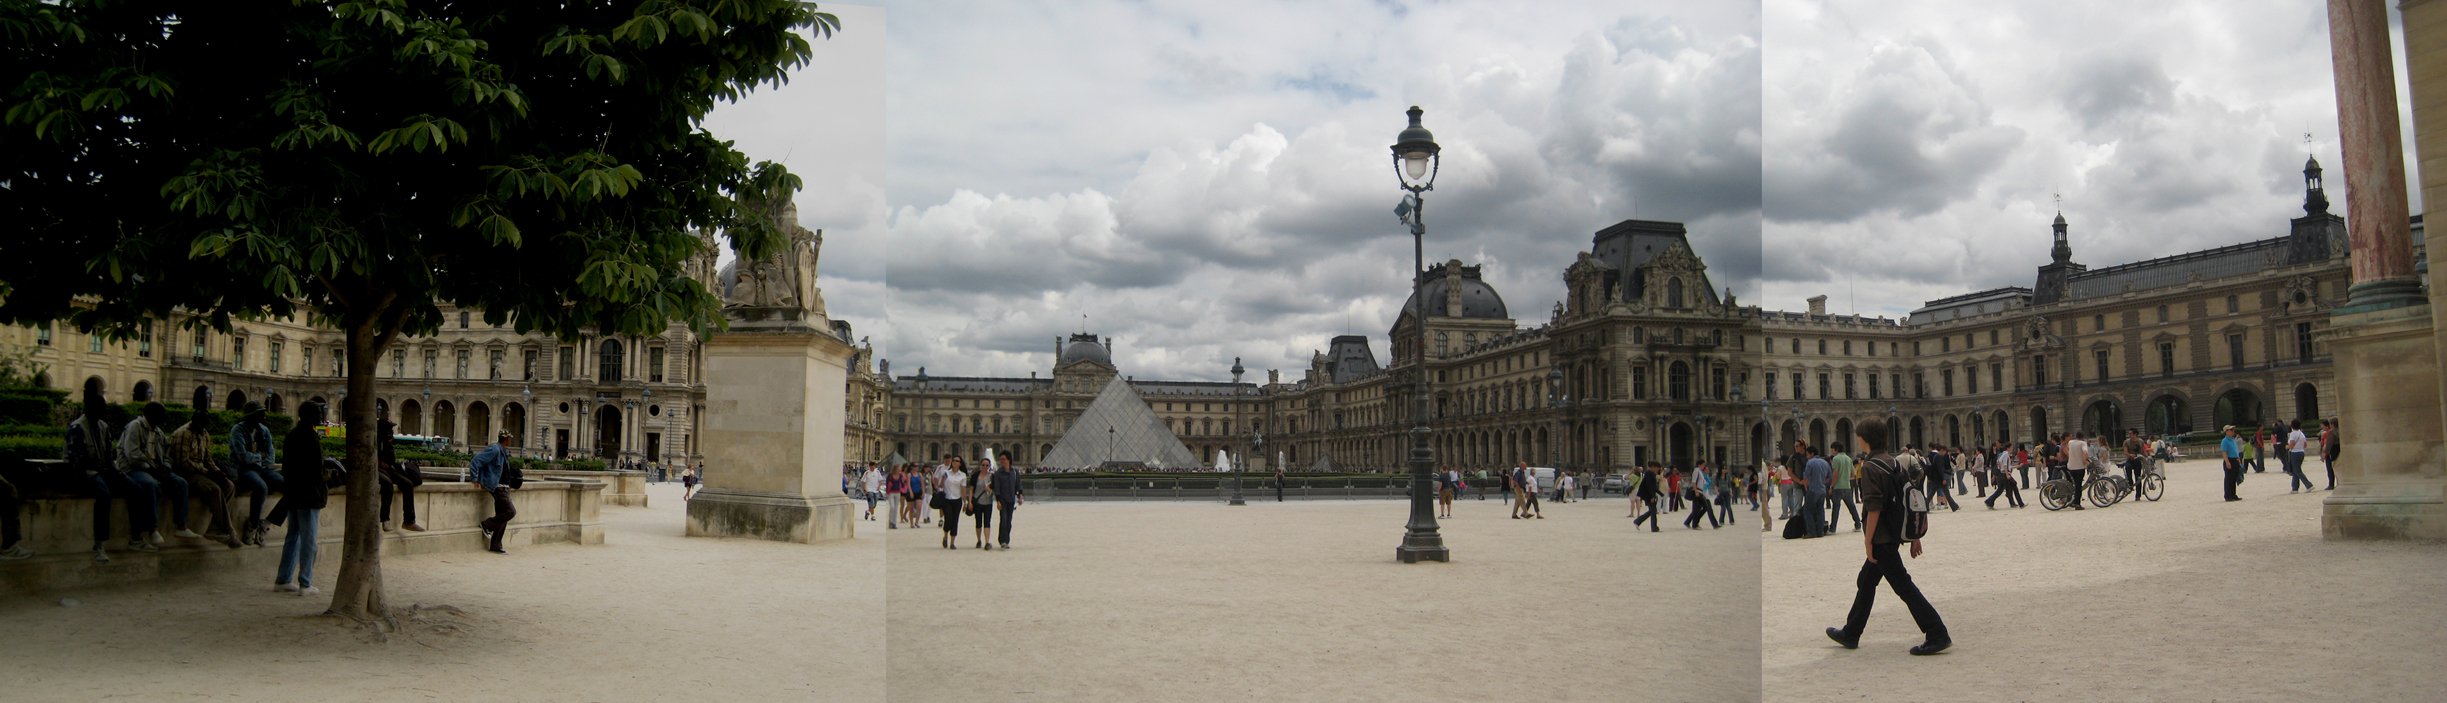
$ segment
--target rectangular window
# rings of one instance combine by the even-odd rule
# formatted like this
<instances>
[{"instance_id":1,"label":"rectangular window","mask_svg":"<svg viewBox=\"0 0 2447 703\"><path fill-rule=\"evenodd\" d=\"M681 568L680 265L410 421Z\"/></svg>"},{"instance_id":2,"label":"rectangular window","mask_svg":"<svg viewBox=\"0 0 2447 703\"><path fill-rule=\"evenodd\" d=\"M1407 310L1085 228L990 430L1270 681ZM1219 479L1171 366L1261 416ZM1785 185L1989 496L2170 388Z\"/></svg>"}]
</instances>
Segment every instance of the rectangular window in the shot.
<instances>
[{"instance_id":1,"label":"rectangular window","mask_svg":"<svg viewBox=\"0 0 2447 703\"><path fill-rule=\"evenodd\" d=\"M36 325L37 339L37 346L51 346L53 335L53 324L49 322L43 322Z\"/></svg>"},{"instance_id":2,"label":"rectangular window","mask_svg":"<svg viewBox=\"0 0 2447 703\"><path fill-rule=\"evenodd\" d=\"M231 361L234 369L242 370L246 369L246 355L245 351L246 337L241 334L232 336Z\"/></svg>"},{"instance_id":3,"label":"rectangular window","mask_svg":"<svg viewBox=\"0 0 2447 703\"><path fill-rule=\"evenodd\" d=\"M97 331L89 332L89 352L93 352L98 353L104 351L104 337Z\"/></svg>"},{"instance_id":4,"label":"rectangular window","mask_svg":"<svg viewBox=\"0 0 2447 703\"><path fill-rule=\"evenodd\" d=\"M2094 332L2104 332L2104 314L2094 314Z\"/></svg>"},{"instance_id":5,"label":"rectangular window","mask_svg":"<svg viewBox=\"0 0 2447 703\"><path fill-rule=\"evenodd\" d=\"M1817 341L1817 353L1821 355L1827 355L1827 341L1822 339Z\"/></svg>"},{"instance_id":6,"label":"rectangular window","mask_svg":"<svg viewBox=\"0 0 2447 703\"><path fill-rule=\"evenodd\" d=\"M1978 394L1977 373L1977 368L1975 364L1974 366L1967 366L1964 370L1964 378L1966 385L1966 393L1974 395Z\"/></svg>"},{"instance_id":7,"label":"rectangular window","mask_svg":"<svg viewBox=\"0 0 2447 703\"><path fill-rule=\"evenodd\" d=\"M275 341L270 343L268 347L269 352L267 372L275 374L281 372L281 365L283 349L283 343Z\"/></svg>"},{"instance_id":8,"label":"rectangular window","mask_svg":"<svg viewBox=\"0 0 2447 703\"><path fill-rule=\"evenodd\" d=\"M466 311L461 311L459 318L459 327L462 329L467 329L470 324L470 313Z\"/></svg>"},{"instance_id":9,"label":"rectangular window","mask_svg":"<svg viewBox=\"0 0 2447 703\"><path fill-rule=\"evenodd\" d=\"M429 348L423 351L423 378L430 379L438 377L438 350Z\"/></svg>"},{"instance_id":10,"label":"rectangular window","mask_svg":"<svg viewBox=\"0 0 2447 703\"><path fill-rule=\"evenodd\" d=\"M1881 398L1881 390L1880 385L1881 377L1876 374L1870 374L1867 378L1867 392L1869 398L1874 400ZM1870 347L1874 350L1874 344Z\"/></svg>"},{"instance_id":11,"label":"rectangular window","mask_svg":"<svg viewBox=\"0 0 2447 703\"><path fill-rule=\"evenodd\" d=\"M1967 350L1975 347L1975 337L1973 333L1967 332L1965 336L1966 342L1965 346Z\"/></svg>"},{"instance_id":12,"label":"rectangular window","mask_svg":"<svg viewBox=\"0 0 2447 703\"><path fill-rule=\"evenodd\" d=\"M1770 400L1776 400L1778 392L1776 386L1777 380L1777 374L1772 372L1765 375L1766 387L1766 397Z\"/></svg>"},{"instance_id":13,"label":"rectangular window","mask_svg":"<svg viewBox=\"0 0 2447 703\"><path fill-rule=\"evenodd\" d=\"M1849 356L1853 354L1852 344L1852 340L1844 340L1842 343L1842 351L1844 355Z\"/></svg>"},{"instance_id":14,"label":"rectangular window","mask_svg":"<svg viewBox=\"0 0 2447 703\"><path fill-rule=\"evenodd\" d=\"M1864 344L1866 351L1869 356L1876 356L1875 346L1874 342L1869 342Z\"/></svg>"},{"instance_id":15,"label":"rectangular window","mask_svg":"<svg viewBox=\"0 0 2447 703\"><path fill-rule=\"evenodd\" d=\"M1791 381L1792 395L1793 399L1797 400L1806 399L1804 374L1797 372L1792 374Z\"/></svg>"},{"instance_id":16,"label":"rectangular window","mask_svg":"<svg viewBox=\"0 0 2447 703\"><path fill-rule=\"evenodd\" d=\"M1846 372L1843 376L1844 384L1844 399L1854 399L1856 396L1856 387L1855 374Z\"/></svg>"},{"instance_id":17,"label":"rectangular window","mask_svg":"<svg viewBox=\"0 0 2447 703\"><path fill-rule=\"evenodd\" d=\"M664 347L654 347L649 349L649 381L654 382L660 382L664 381L665 359L666 351Z\"/></svg>"},{"instance_id":18,"label":"rectangular window","mask_svg":"<svg viewBox=\"0 0 2447 703\"><path fill-rule=\"evenodd\" d=\"M2225 299L2227 311L2230 313L2239 313L2239 297L2235 295L2228 295Z\"/></svg>"},{"instance_id":19,"label":"rectangular window","mask_svg":"<svg viewBox=\"0 0 2447 703\"><path fill-rule=\"evenodd\" d=\"M1647 381L1646 366L1634 365L1631 369L1631 390L1633 399L1647 399L1646 387Z\"/></svg>"},{"instance_id":20,"label":"rectangular window","mask_svg":"<svg viewBox=\"0 0 2447 703\"><path fill-rule=\"evenodd\" d=\"M1941 346L1940 353L1947 353L1951 351L1951 336L1940 338Z\"/></svg>"},{"instance_id":21,"label":"rectangular window","mask_svg":"<svg viewBox=\"0 0 2447 703\"><path fill-rule=\"evenodd\" d=\"M138 353L140 357L150 357L152 353L152 346L154 333L153 324L149 319L140 326L138 345Z\"/></svg>"},{"instance_id":22,"label":"rectangular window","mask_svg":"<svg viewBox=\"0 0 2447 703\"><path fill-rule=\"evenodd\" d=\"M1720 399L1726 398L1726 370L1720 367L1712 370L1712 397Z\"/></svg>"},{"instance_id":23,"label":"rectangular window","mask_svg":"<svg viewBox=\"0 0 2447 703\"><path fill-rule=\"evenodd\" d=\"M1832 391L1831 374L1822 372L1818 374L1817 378L1818 382L1818 397L1821 399L1833 398Z\"/></svg>"},{"instance_id":24,"label":"rectangular window","mask_svg":"<svg viewBox=\"0 0 2447 703\"><path fill-rule=\"evenodd\" d=\"M1790 349L1792 354L1797 355L1801 353L1801 340L1795 338L1790 341Z\"/></svg>"},{"instance_id":25,"label":"rectangular window","mask_svg":"<svg viewBox=\"0 0 2447 703\"><path fill-rule=\"evenodd\" d=\"M2104 349L2094 351L2094 360L2096 368L2096 379L2103 382L2111 377L2109 365L2110 352Z\"/></svg>"},{"instance_id":26,"label":"rectangular window","mask_svg":"<svg viewBox=\"0 0 2447 703\"><path fill-rule=\"evenodd\" d=\"M2238 333L2227 336L2231 363L2234 368L2239 369L2243 368L2245 361L2245 335Z\"/></svg>"},{"instance_id":27,"label":"rectangular window","mask_svg":"<svg viewBox=\"0 0 2447 703\"><path fill-rule=\"evenodd\" d=\"M2170 377L2174 375L2175 365L2175 345L2170 342L2163 342L2158 345L2158 351L2162 377Z\"/></svg>"},{"instance_id":28,"label":"rectangular window","mask_svg":"<svg viewBox=\"0 0 2447 703\"><path fill-rule=\"evenodd\" d=\"M209 332L199 329L194 332L192 343L192 352L191 357L193 361L200 363L206 359L206 350Z\"/></svg>"},{"instance_id":29,"label":"rectangular window","mask_svg":"<svg viewBox=\"0 0 2447 703\"><path fill-rule=\"evenodd\" d=\"M531 349L522 349L522 381L535 381L538 362L539 350Z\"/></svg>"},{"instance_id":30,"label":"rectangular window","mask_svg":"<svg viewBox=\"0 0 2447 703\"><path fill-rule=\"evenodd\" d=\"M558 367L558 374L554 380L570 380L574 374L574 359L573 348L569 346L560 346L557 351Z\"/></svg>"},{"instance_id":31,"label":"rectangular window","mask_svg":"<svg viewBox=\"0 0 2447 703\"><path fill-rule=\"evenodd\" d=\"M2299 361L2306 364L2311 363L2315 355L2314 341L2312 323L2304 322L2296 324L2297 349Z\"/></svg>"},{"instance_id":32,"label":"rectangular window","mask_svg":"<svg viewBox=\"0 0 2447 703\"><path fill-rule=\"evenodd\" d=\"M2002 381L2002 363L1991 363L1992 389L1999 390L2004 390L2006 385Z\"/></svg>"},{"instance_id":33,"label":"rectangular window","mask_svg":"<svg viewBox=\"0 0 2447 703\"><path fill-rule=\"evenodd\" d=\"M2047 376L2046 357L2042 355L2032 357L2033 369L2032 379L2035 386L2043 386L2048 383Z\"/></svg>"},{"instance_id":34,"label":"rectangular window","mask_svg":"<svg viewBox=\"0 0 2447 703\"><path fill-rule=\"evenodd\" d=\"M1992 329L1989 336L1990 339L1989 344L1994 346L2000 343L1999 331Z\"/></svg>"},{"instance_id":35,"label":"rectangular window","mask_svg":"<svg viewBox=\"0 0 2447 703\"><path fill-rule=\"evenodd\" d=\"M2156 307L2157 317L2158 323L2165 323L2169 321L2169 307L2166 305L2160 305Z\"/></svg>"},{"instance_id":36,"label":"rectangular window","mask_svg":"<svg viewBox=\"0 0 2447 703\"><path fill-rule=\"evenodd\" d=\"M1644 328L1633 328L1632 335L1634 344L1645 344L1645 335Z\"/></svg>"},{"instance_id":37,"label":"rectangular window","mask_svg":"<svg viewBox=\"0 0 2447 703\"><path fill-rule=\"evenodd\" d=\"M1913 374L1913 386L1914 392L1913 397L1916 399L1925 399L1927 396L1926 392L1925 373L1917 372Z\"/></svg>"},{"instance_id":38,"label":"rectangular window","mask_svg":"<svg viewBox=\"0 0 2447 703\"><path fill-rule=\"evenodd\" d=\"M503 380L503 366L505 361L506 351L499 349L488 350L488 380Z\"/></svg>"},{"instance_id":39,"label":"rectangular window","mask_svg":"<svg viewBox=\"0 0 2447 703\"><path fill-rule=\"evenodd\" d=\"M1915 341L1913 357L1921 356L1923 351L1921 341Z\"/></svg>"},{"instance_id":40,"label":"rectangular window","mask_svg":"<svg viewBox=\"0 0 2447 703\"><path fill-rule=\"evenodd\" d=\"M405 366L405 349L394 349L392 356L393 363L391 376L394 378L405 378L404 374Z\"/></svg>"},{"instance_id":41,"label":"rectangular window","mask_svg":"<svg viewBox=\"0 0 2447 703\"><path fill-rule=\"evenodd\" d=\"M1941 370L1941 392L1944 397L1951 397L1954 393L1954 373L1952 369Z\"/></svg>"},{"instance_id":42,"label":"rectangular window","mask_svg":"<svg viewBox=\"0 0 2447 703\"><path fill-rule=\"evenodd\" d=\"M345 377L345 359L343 350L339 349L331 349L329 356L331 363L331 376L336 377Z\"/></svg>"},{"instance_id":43,"label":"rectangular window","mask_svg":"<svg viewBox=\"0 0 2447 703\"><path fill-rule=\"evenodd\" d=\"M455 379L468 379L471 362L472 351L467 349L457 349L455 353Z\"/></svg>"}]
</instances>

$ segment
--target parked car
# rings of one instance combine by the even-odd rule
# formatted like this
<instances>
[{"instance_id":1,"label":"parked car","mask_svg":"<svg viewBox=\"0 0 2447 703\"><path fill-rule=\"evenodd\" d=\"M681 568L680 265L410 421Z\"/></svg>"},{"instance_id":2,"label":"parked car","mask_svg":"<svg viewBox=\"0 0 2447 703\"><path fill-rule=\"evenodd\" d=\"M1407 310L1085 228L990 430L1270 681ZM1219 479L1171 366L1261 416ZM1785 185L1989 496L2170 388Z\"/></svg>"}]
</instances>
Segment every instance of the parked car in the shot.
<instances>
[{"instance_id":1,"label":"parked car","mask_svg":"<svg viewBox=\"0 0 2447 703\"><path fill-rule=\"evenodd\" d=\"M1623 493L1629 490L1630 484L1627 476L1622 474L1610 474L1604 478L1601 486L1603 491L1608 494Z\"/></svg>"}]
</instances>

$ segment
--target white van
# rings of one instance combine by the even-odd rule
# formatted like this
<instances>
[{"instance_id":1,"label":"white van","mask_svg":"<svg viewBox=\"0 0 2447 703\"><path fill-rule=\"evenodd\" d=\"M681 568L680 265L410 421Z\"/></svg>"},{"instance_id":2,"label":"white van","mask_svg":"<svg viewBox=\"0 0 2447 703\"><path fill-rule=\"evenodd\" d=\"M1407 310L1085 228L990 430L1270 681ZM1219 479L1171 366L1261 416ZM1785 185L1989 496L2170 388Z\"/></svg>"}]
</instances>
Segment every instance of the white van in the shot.
<instances>
[{"instance_id":1,"label":"white van","mask_svg":"<svg viewBox=\"0 0 2447 703\"><path fill-rule=\"evenodd\" d=\"M1532 479L1536 484L1536 491L1542 493L1551 492L1558 486L1557 479L1557 468L1531 467L1529 469Z\"/></svg>"}]
</instances>

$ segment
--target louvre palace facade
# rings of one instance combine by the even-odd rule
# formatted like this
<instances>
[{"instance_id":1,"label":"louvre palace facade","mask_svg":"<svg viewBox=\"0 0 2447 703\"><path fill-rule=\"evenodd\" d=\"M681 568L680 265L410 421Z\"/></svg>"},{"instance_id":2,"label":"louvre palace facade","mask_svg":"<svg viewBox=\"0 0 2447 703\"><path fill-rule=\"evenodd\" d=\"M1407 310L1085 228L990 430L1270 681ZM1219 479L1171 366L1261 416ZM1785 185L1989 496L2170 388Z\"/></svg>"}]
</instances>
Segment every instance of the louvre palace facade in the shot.
<instances>
[{"instance_id":1,"label":"louvre palace facade","mask_svg":"<svg viewBox=\"0 0 2447 703\"><path fill-rule=\"evenodd\" d=\"M1685 467L1703 458L1722 464L1751 464L1764 446L1768 427L1757 419L1757 395L1743 396L1756 371L1761 345L1758 310L1741 306L1711 284L1680 223L1632 220L1607 227L1559 274L1567 295L1544 324L1524 329L1478 268L1457 260L1431 266L1425 278L1427 349L1419 349L1410 302L1388 333L1393 342L1383 362L1364 335L1335 336L1293 379L1274 369L1258 384L1235 359L1229 382L1141 380L1120 373L1111 339L1083 333L1052 341L1056 360L1048 372L1023 378L907 375L892 379L887 430L892 448L912 459L1009 451L1020 466L1034 466L1071 432L1112 432L1081 424L1081 416L1107 383L1118 379L1131 387L1202 464L1211 464L1217 450L1263 457L1269 468L1398 472L1407 458L1413 409L1405 380L1424 358L1433 400L1433 440L1439 465L1470 469L1526 463L1605 472L1652 460Z\"/></svg>"},{"instance_id":2,"label":"louvre palace facade","mask_svg":"<svg viewBox=\"0 0 2447 703\"><path fill-rule=\"evenodd\" d=\"M2095 269L2074 261L2068 224L2060 214L2053 223L2051 259L2037 268L2033 285L1980 291L1930 301L1901 320L1825 313L1823 296L1811 298L1806 312L1765 312L1762 331L1769 341L1763 369L1769 420L1777 424L1780 450L1797 438L1822 447L1863 419L1884 418L1899 443L1962 445L2029 441L2079 428L2120 438L2128 428L2163 436L2293 420L2315 421L2336 408L2333 368L2326 344L2315 339L2351 283L2345 220L2329 211L2317 162L2306 163L2305 211L2282 236Z\"/></svg>"}]
</instances>

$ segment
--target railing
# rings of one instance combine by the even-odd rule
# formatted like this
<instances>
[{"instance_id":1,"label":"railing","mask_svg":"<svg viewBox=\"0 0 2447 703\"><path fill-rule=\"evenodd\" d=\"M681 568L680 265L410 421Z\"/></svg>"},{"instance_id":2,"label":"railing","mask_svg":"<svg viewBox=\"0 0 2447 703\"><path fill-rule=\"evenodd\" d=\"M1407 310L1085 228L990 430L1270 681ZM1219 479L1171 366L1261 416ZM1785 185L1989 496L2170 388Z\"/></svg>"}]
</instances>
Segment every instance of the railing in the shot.
<instances>
[{"instance_id":1,"label":"railing","mask_svg":"<svg viewBox=\"0 0 2447 703\"><path fill-rule=\"evenodd\" d=\"M1183 501L1227 501L1231 498L1233 478L1229 473L1166 478L1040 478L1027 480L1027 499L1034 501L1123 501L1146 500ZM1338 499L1342 500L1407 498L1409 494L1410 476L1389 474L1382 477L1285 478L1281 495L1286 500ZM1259 500L1276 494L1273 478L1264 476L1249 476L1242 488L1245 500Z\"/></svg>"}]
</instances>

